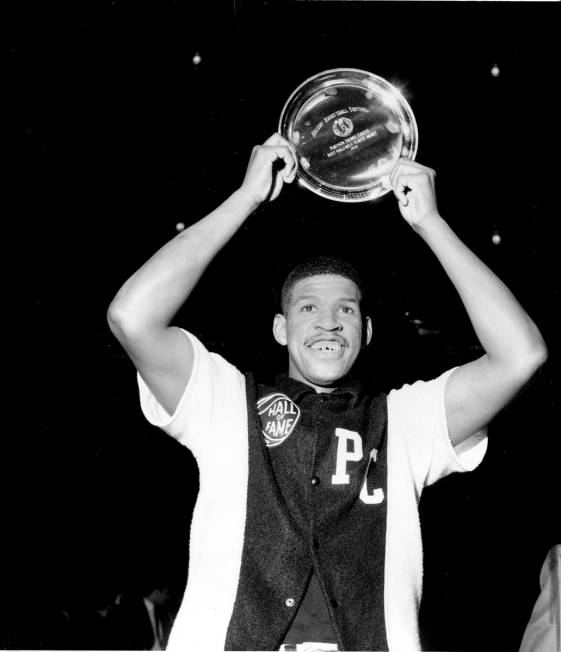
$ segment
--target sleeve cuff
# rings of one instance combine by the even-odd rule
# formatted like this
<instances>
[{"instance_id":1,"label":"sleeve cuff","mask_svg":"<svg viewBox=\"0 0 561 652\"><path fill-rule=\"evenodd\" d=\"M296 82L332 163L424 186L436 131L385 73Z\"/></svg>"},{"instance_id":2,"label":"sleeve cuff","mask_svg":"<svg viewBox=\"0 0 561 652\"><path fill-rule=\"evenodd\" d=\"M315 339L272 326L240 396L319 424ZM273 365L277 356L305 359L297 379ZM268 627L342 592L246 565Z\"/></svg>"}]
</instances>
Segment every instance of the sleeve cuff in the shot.
<instances>
[{"instance_id":1,"label":"sleeve cuff","mask_svg":"<svg viewBox=\"0 0 561 652\"><path fill-rule=\"evenodd\" d=\"M140 404L144 416L150 424L160 428L169 434L177 438L181 435L180 429L174 428L179 416L182 412L184 404L188 399L192 391L199 364L200 356L199 348L195 339L191 334L186 331L182 330L185 336L189 338L193 345L194 356L191 376L185 387L179 402L172 416L166 410L156 399L145 382L141 375L137 371L137 381L139 390Z\"/></svg>"}]
</instances>

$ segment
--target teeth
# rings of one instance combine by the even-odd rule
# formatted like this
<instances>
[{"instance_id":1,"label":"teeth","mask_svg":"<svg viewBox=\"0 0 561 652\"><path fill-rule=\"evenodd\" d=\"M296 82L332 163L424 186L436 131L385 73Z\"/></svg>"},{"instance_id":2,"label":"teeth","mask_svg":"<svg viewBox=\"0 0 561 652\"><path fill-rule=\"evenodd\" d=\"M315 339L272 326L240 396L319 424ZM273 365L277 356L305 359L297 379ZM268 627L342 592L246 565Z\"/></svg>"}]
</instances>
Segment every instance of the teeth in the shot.
<instances>
[{"instance_id":1,"label":"teeth","mask_svg":"<svg viewBox=\"0 0 561 652\"><path fill-rule=\"evenodd\" d=\"M340 342L334 341L317 341L311 345L311 348L315 350L326 351L330 351L335 352L340 350L341 346Z\"/></svg>"}]
</instances>

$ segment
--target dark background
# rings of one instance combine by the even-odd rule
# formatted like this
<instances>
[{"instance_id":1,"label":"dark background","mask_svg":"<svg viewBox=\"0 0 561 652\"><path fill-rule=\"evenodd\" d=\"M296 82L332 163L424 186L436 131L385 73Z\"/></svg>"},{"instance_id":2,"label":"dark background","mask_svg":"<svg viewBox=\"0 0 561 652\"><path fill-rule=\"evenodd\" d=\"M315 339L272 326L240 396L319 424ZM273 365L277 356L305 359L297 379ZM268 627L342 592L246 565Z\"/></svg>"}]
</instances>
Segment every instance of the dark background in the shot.
<instances>
[{"instance_id":1,"label":"dark background","mask_svg":"<svg viewBox=\"0 0 561 652\"><path fill-rule=\"evenodd\" d=\"M558 3L520 2L125 2L121 1L39 2L2 2L0 22L2 120L1 124L2 306L4 390L0 485L2 500L2 647L59 648L52 624L62 608L87 602L108 589L136 586L140 577L160 577L179 597L186 578L188 527L198 479L190 453L147 424L140 415L133 367L109 332L104 313L123 281L177 230L203 217L241 183L251 148L275 132L282 107L296 86L319 71L339 67L364 68L401 86L420 125L417 160L436 169L440 210L460 236L504 279L541 327L550 348L550 359L539 379L491 425L488 456L474 473L449 477L424 492L421 508L425 545L425 591L420 618L425 646L432 650L516 650L538 591L539 570L549 546L560 542L557 415L558 201ZM177 320L242 369L269 375L282 370L286 359L269 334L278 285L292 264L316 252L347 256L368 277L376 305L376 344L362 365L382 390L419 377L426 378L480 354L476 341L455 292L422 242L401 220L393 196L353 206L329 201L293 184L275 202L257 211L217 258Z\"/></svg>"}]
</instances>

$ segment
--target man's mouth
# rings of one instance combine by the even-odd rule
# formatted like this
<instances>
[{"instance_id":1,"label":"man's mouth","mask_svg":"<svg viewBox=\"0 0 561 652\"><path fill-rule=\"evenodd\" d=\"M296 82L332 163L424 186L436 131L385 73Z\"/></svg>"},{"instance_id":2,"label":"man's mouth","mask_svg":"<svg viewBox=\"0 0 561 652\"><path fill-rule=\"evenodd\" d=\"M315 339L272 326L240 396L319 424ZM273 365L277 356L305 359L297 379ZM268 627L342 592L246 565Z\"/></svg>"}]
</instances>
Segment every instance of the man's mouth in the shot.
<instances>
[{"instance_id":1,"label":"man's mouth","mask_svg":"<svg viewBox=\"0 0 561 652\"><path fill-rule=\"evenodd\" d=\"M337 352L344 348L345 344L341 340L337 339L316 339L306 343L307 347L317 351Z\"/></svg>"}]
</instances>

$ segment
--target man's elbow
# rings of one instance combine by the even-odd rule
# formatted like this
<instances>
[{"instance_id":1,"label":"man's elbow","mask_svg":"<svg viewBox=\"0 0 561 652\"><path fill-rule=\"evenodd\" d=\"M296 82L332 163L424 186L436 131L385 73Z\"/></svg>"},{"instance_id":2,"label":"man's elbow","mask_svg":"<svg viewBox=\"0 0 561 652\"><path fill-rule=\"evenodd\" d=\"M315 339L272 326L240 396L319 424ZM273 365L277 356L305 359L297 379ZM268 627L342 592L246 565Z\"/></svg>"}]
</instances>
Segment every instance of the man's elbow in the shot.
<instances>
[{"instance_id":1,"label":"man's elbow","mask_svg":"<svg viewBox=\"0 0 561 652\"><path fill-rule=\"evenodd\" d=\"M541 337L529 347L525 352L518 355L515 367L515 371L519 377L520 382L524 383L529 381L545 364L548 358L548 351L547 346Z\"/></svg>"},{"instance_id":2,"label":"man's elbow","mask_svg":"<svg viewBox=\"0 0 561 652\"><path fill-rule=\"evenodd\" d=\"M106 314L108 324L111 331L116 338L127 351L133 351L145 347L147 342L153 341L161 335L169 326L153 318L137 304L121 298L118 294L109 307Z\"/></svg>"},{"instance_id":3,"label":"man's elbow","mask_svg":"<svg viewBox=\"0 0 561 652\"><path fill-rule=\"evenodd\" d=\"M549 355L548 349L546 343L542 339L536 349L534 353L532 362L534 367L534 373L544 366L548 359Z\"/></svg>"},{"instance_id":4,"label":"man's elbow","mask_svg":"<svg viewBox=\"0 0 561 652\"><path fill-rule=\"evenodd\" d=\"M121 301L117 298L115 298L110 305L106 314L108 324L111 331L116 338L121 342L127 339L134 337L135 325L134 327L135 321L130 312L126 310Z\"/></svg>"}]
</instances>

